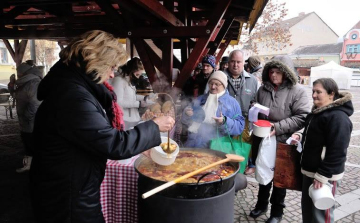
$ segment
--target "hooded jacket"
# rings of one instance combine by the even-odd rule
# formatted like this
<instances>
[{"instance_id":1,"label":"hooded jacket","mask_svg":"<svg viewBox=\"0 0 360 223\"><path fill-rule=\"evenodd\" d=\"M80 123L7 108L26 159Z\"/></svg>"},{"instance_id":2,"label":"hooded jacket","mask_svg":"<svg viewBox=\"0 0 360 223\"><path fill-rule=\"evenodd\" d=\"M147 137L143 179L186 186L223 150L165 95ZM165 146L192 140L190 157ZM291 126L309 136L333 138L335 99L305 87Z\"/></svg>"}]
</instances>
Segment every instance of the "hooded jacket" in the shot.
<instances>
[{"instance_id":1,"label":"hooded jacket","mask_svg":"<svg viewBox=\"0 0 360 223\"><path fill-rule=\"evenodd\" d=\"M106 112L106 107L102 106L103 101L93 86L104 90L102 96L109 93L105 87L94 83L90 77L73 65L68 66L59 61L52 68L39 85L38 98L43 101L38 110L35 120L34 132L36 145L30 172L30 182L32 205L36 222L57 222L61 223L104 222L100 202L100 185L104 177L107 159L125 159L142 152L161 143L158 125L151 121L140 124L132 130L123 132L113 128Z\"/></svg>"},{"instance_id":2,"label":"hooded jacket","mask_svg":"<svg viewBox=\"0 0 360 223\"><path fill-rule=\"evenodd\" d=\"M354 109L351 101L352 96L349 92L340 93L340 98L334 101L330 104L324 107L319 108L313 107L311 112L306 119L304 134L302 142L303 148L301 163L303 174L309 177L314 178L323 183L326 183L330 180L336 181L341 179L343 177L345 165L347 150L350 140L353 126L349 118L353 113Z\"/></svg>"},{"instance_id":3,"label":"hooded jacket","mask_svg":"<svg viewBox=\"0 0 360 223\"><path fill-rule=\"evenodd\" d=\"M309 101L305 89L297 83L297 78L294 70L287 66L286 60L291 58L284 56L285 61L273 60L267 63L264 68L262 75L263 85L259 89L257 93L256 101L260 104L270 109L269 116L259 113L259 119L264 119L274 123L275 132L277 141L284 143L293 133L303 128L306 116L310 110ZM269 70L272 68L278 68L284 75L283 83L276 90L271 81L269 75Z\"/></svg>"},{"instance_id":4,"label":"hooded jacket","mask_svg":"<svg viewBox=\"0 0 360 223\"><path fill-rule=\"evenodd\" d=\"M36 67L32 67L21 77L16 80L15 84L16 104L17 102L16 108L19 121L20 129L23 132L29 133L33 132L35 115L38 108L41 103L37 98L37 94L38 86L42 78L41 73Z\"/></svg>"}]
</instances>

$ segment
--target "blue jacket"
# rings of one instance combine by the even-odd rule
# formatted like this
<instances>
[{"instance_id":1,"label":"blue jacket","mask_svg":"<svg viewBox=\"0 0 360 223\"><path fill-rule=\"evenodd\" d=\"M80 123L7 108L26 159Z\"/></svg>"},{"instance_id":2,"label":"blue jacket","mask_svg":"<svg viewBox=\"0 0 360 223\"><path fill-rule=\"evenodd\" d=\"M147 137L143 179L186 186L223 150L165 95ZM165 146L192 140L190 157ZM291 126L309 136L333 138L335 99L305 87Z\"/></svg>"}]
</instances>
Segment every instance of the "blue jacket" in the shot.
<instances>
[{"instance_id":1,"label":"blue jacket","mask_svg":"<svg viewBox=\"0 0 360 223\"><path fill-rule=\"evenodd\" d=\"M228 91L223 95L219 98L219 105L216 114L219 118L221 112L226 118L226 123L220 126L207 124L208 123L202 123L199 128L197 133L189 132L188 139L185 144L186 147L209 148L211 140L228 135L232 136L241 134L244 128L245 122L239 104L236 99L229 95ZM204 106L209 94L205 94L198 97L194 102L192 106L194 112L194 116L188 116L184 111L182 117L182 123L188 126L192 124L194 120L200 119L201 122L204 118L204 112L200 106Z\"/></svg>"}]
</instances>

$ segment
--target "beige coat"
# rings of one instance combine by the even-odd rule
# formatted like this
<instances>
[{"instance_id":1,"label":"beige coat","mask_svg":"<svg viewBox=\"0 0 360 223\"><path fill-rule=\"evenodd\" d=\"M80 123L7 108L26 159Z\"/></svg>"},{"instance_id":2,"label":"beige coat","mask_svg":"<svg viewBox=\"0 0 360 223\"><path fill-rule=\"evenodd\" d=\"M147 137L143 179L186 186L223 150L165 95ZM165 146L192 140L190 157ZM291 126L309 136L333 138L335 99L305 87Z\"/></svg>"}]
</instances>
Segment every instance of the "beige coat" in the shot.
<instances>
[{"instance_id":1,"label":"beige coat","mask_svg":"<svg viewBox=\"0 0 360 223\"><path fill-rule=\"evenodd\" d=\"M303 128L306 116L310 111L309 99L308 98L305 90L302 85L297 84L297 77L293 70L279 61L271 61L265 65L262 76L263 82L263 86L260 87L257 93L256 101L260 104L270 108L270 112L268 117L262 114L259 114L259 119L265 119L275 124L275 130L277 141L285 143L286 140L295 132ZM274 87L270 80L268 73L270 68L279 68L284 74L285 79L282 85L278 87L277 91L274 90Z\"/></svg>"}]
</instances>

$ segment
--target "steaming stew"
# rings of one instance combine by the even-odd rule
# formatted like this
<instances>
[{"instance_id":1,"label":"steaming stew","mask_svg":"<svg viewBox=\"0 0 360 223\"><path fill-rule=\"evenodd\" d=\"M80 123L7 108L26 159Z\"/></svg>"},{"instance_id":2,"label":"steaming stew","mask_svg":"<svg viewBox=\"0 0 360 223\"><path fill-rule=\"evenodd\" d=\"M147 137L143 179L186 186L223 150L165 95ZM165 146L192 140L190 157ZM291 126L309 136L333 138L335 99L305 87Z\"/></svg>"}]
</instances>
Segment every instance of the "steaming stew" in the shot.
<instances>
[{"instance_id":1,"label":"steaming stew","mask_svg":"<svg viewBox=\"0 0 360 223\"><path fill-rule=\"evenodd\" d=\"M149 158L141 162L138 168L139 172L149 177L157 180L166 181L170 181L182 176L188 173L209 165L222 159L224 159L215 155L202 152L194 151L180 151L174 163L168 166L159 165L154 162ZM200 177L209 172L214 173L206 176L202 178L200 182L208 182L212 181L217 180L221 177L222 178L229 176L235 172L235 167L227 163L223 163L225 164L218 165L207 170L182 181L182 183L196 183Z\"/></svg>"}]
</instances>

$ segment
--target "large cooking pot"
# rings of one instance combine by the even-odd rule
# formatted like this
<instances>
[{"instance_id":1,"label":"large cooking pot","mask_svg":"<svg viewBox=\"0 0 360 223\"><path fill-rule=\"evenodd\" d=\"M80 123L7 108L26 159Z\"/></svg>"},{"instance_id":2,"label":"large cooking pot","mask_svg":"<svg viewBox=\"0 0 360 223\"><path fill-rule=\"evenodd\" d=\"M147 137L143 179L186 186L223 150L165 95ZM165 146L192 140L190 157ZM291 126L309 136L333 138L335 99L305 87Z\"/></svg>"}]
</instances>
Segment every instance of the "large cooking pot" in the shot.
<instances>
[{"instance_id":1,"label":"large cooking pot","mask_svg":"<svg viewBox=\"0 0 360 223\"><path fill-rule=\"evenodd\" d=\"M167 197L173 198L192 199L196 199L207 198L219 195L229 191L234 184L234 179L239 170L239 162L229 162L235 168L235 172L227 177L212 181L208 182L186 183L178 183L158 193L160 195ZM135 162L135 171L139 174L138 181L138 188L139 194L144 193L167 182L154 179L142 174L138 169L141 162L148 158L144 156L140 156ZM192 148L181 148L180 151L186 150L197 151L215 155L224 159L226 158L225 153L208 149Z\"/></svg>"}]
</instances>

